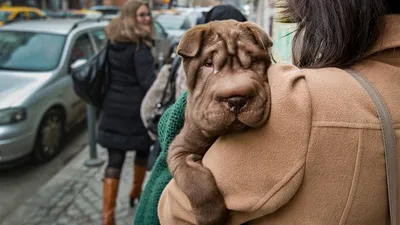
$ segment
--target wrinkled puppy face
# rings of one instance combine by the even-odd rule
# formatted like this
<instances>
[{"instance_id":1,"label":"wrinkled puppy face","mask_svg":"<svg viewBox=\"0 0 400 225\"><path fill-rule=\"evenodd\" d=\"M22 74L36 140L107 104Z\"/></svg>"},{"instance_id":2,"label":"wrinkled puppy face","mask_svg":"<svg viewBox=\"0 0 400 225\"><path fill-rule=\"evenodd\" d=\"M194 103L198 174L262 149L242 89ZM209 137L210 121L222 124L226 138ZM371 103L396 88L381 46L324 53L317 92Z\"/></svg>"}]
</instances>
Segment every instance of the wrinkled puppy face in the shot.
<instances>
[{"instance_id":1,"label":"wrinkled puppy face","mask_svg":"<svg viewBox=\"0 0 400 225\"><path fill-rule=\"evenodd\" d=\"M232 20L211 22L207 24L193 27L184 34L177 49L177 53L182 56L184 69L187 77L188 94L186 116L190 117L202 130L211 134L222 134L228 131L239 131L249 127L257 127L263 125L268 118L270 103L269 87L266 72L271 63L269 49L272 45L270 38L263 30L254 24L248 22L242 23Z\"/></svg>"}]
</instances>

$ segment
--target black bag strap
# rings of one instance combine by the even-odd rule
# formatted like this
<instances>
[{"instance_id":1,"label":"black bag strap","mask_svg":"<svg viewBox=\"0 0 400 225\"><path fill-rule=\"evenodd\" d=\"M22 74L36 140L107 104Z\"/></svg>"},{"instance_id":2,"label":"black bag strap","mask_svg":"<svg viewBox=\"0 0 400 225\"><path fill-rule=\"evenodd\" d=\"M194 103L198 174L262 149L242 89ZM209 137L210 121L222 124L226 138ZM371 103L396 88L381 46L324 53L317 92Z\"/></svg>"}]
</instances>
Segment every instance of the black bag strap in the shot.
<instances>
[{"instance_id":1,"label":"black bag strap","mask_svg":"<svg viewBox=\"0 0 400 225\"><path fill-rule=\"evenodd\" d=\"M178 73L177 72L180 66L181 62L181 57L177 56L178 57L175 57L172 63L168 79L168 82L165 87L160 101L157 106L159 109L165 101L169 103L174 98L175 92L175 84L176 78ZM166 99L167 93L168 88L171 88L171 93L168 99Z\"/></svg>"},{"instance_id":2,"label":"black bag strap","mask_svg":"<svg viewBox=\"0 0 400 225\"><path fill-rule=\"evenodd\" d=\"M368 80L367 78L360 73L352 69L344 70L354 77L361 85L369 95L373 101L376 106L379 119L380 120L383 138L385 154L385 158L387 178L388 200L389 206L390 220L392 225L396 225L397 201L396 190L396 177L396 143L392 120L389 112L386 105L378 91L375 88Z\"/></svg>"}]
</instances>

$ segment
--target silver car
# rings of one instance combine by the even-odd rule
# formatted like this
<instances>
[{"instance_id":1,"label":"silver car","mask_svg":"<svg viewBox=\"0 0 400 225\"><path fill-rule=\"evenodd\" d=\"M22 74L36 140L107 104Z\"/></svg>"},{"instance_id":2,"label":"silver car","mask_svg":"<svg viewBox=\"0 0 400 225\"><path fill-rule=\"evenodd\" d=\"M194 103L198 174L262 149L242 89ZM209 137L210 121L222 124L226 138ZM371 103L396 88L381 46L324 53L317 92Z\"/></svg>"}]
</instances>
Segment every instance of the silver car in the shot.
<instances>
[{"instance_id":1,"label":"silver car","mask_svg":"<svg viewBox=\"0 0 400 225\"><path fill-rule=\"evenodd\" d=\"M181 37L186 31L192 27L192 24L187 16L183 15L169 14L160 14L154 19L162 25L168 34L169 37L173 39L175 43L179 43L179 41Z\"/></svg>"},{"instance_id":2,"label":"silver car","mask_svg":"<svg viewBox=\"0 0 400 225\"><path fill-rule=\"evenodd\" d=\"M48 161L58 153L65 133L69 131L73 126L85 119L85 105L74 92L72 85L72 80L69 74L71 64L78 59L87 59L99 51L106 42L104 31L107 22L87 21L68 19L53 19L49 20L18 22L7 25L0 28L0 160L0 165L9 163L24 156L31 156L36 160L40 162Z\"/></svg>"}]
</instances>

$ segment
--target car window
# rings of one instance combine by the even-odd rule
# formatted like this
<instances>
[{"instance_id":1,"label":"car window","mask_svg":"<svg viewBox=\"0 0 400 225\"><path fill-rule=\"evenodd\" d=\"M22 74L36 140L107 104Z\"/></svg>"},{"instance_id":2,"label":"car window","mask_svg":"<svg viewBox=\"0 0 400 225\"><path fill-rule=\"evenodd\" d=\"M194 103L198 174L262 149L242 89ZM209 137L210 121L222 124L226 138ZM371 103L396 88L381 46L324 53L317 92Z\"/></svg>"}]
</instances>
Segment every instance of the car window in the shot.
<instances>
[{"instance_id":1,"label":"car window","mask_svg":"<svg viewBox=\"0 0 400 225\"><path fill-rule=\"evenodd\" d=\"M162 27L161 27L159 23L155 22L154 21L155 32L156 30L157 37L163 37L165 32Z\"/></svg>"},{"instance_id":2,"label":"car window","mask_svg":"<svg viewBox=\"0 0 400 225\"><path fill-rule=\"evenodd\" d=\"M78 37L73 45L71 52L70 59L70 65L74 62L79 59L88 59L94 54L94 50L89 38L88 34L84 34L79 37Z\"/></svg>"},{"instance_id":3,"label":"car window","mask_svg":"<svg viewBox=\"0 0 400 225\"><path fill-rule=\"evenodd\" d=\"M26 17L24 13L22 12L19 13L15 16L14 21L19 21L26 20Z\"/></svg>"},{"instance_id":4,"label":"car window","mask_svg":"<svg viewBox=\"0 0 400 225\"><path fill-rule=\"evenodd\" d=\"M63 50L66 37L64 35L60 35L45 33L14 31L3 31L0 32L0 69L9 70L34 71L49 71L54 69L58 66Z\"/></svg>"},{"instance_id":5,"label":"car window","mask_svg":"<svg viewBox=\"0 0 400 225\"><path fill-rule=\"evenodd\" d=\"M186 30L190 29L191 28L191 24L189 20L187 19L185 19L182 25L181 29Z\"/></svg>"},{"instance_id":6,"label":"car window","mask_svg":"<svg viewBox=\"0 0 400 225\"><path fill-rule=\"evenodd\" d=\"M8 20L11 13L6 11L0 11L0 21L3 22L7 21Z\"/></svg>"},{"instance_id":7,"label":"car window","mask_svg":"<svg viewBox=\"0 0 400 225\"><path fill-rule=\"evenodd\" d=\"M34 12L30 11L28 13L29 19L33 20L34 19L38 19L42 17L38 14Z\"/></svg>"},{"instance_id":8,"label":"car window","mask_svg":"<svg viewBox=\"0 0 400 225\"><path fill-rule=\"evenodd\" d=\"M170 30L178 30L182 29L182 26L184 22L184 17L180 16L168 15L161 15L156 18L156 19L165 29Z\"/></svg>"},{"instance_id":9,"label":"car window","mask_svg":"<svg viewBox=\"0 0 400 225\"><path fill-rule=\"evenodd\" d=\"M98 45L98 48L102 48L107 42L106 36L105 35L104 28L100 28L102 29L96 29L91 31L91 33L93 37L96 44L97 47Z\"/></svg>"}]
</instances>

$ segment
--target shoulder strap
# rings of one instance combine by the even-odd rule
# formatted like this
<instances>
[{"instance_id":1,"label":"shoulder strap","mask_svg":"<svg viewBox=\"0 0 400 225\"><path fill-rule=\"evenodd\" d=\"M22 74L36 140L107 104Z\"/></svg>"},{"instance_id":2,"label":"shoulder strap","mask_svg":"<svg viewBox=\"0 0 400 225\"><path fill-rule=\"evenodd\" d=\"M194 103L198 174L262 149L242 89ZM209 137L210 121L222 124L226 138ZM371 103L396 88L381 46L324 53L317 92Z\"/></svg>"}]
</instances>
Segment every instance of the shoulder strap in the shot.
<instances>
[{"instance_id":1,"label":"shoulder strap","mask_svg":"<svg viewBox=\"0 0 400 225\"><path fill-rule=\"evenodd\" d=\"M369 95L373 101L376 106L379 119L381 123L381 127L383 136L385 155L387 178L388 199L390 216L390 220L392 225L396 225L397 200L396 193L396 143L392 120L389 112L386 105L378 91L375 88L368 80L367 78L360 73L352 69L344 70L354 77L361 85Z\"/></svg>"},{"instance_id":2,"label":"shoulder strap","mask_svg":"<svg viewBox=\"0 0 400 225\"><path fill-rule=\"evenodd\" d=\"M175 83L177 71L180 65L181 61L181 57L177 56L173 61L171 65L170 71L166 86L165 87L162 95L161 100L159 104L159 107L161 107L161 103L162 104L166 102L171 102L172 98L173 100L175 96ZM170 87L171 91L168 99L166 99L167 95L166 96L168 87L169 89Z\"/></svg>"},{"instance_id":3,"label":"shoulder strap","mask_svg":"<svg viewBox=\"0 0 400 225\"><path fill-rule=\"evenodd\" d=\"M182 60L180 56L176 56L173 61L172 64L171 69L171 73L169 83L171 84L172 90L172 98L174 98L175 94L175 90L176 80L178 73L178 69L180 68L181 60Z\"/></svg>"}]
</instances>

